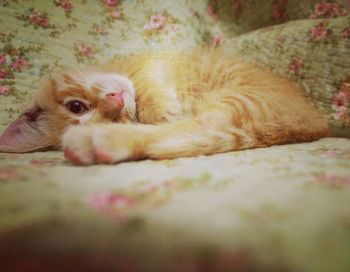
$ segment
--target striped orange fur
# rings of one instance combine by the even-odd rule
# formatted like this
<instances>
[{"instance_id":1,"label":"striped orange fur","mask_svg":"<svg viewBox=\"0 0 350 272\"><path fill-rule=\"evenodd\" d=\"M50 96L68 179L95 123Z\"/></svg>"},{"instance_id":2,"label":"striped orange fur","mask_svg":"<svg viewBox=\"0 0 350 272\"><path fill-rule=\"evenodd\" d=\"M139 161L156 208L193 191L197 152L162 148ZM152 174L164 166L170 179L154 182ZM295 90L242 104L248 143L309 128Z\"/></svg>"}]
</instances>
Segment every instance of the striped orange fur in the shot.
<instances>
[{"instance_id":1,"label":"striped orange fur","mask_svg":"<svg viewBox=\"0 0 350 272\"><path fill-rule=\"evenodd\" d=\"M328 135L328 121L304 96L302 89L297 85L268 71L263 70L251 64L247 64L223 52L198 50L197 52L172 54L166 53L137 55L118 58L103 66L78 72L70 72L54 77L44 85L34 98L34 104L44 112L37 122L46 146L63 147L67 159L76 164L109 163L147 158L158 159L169 159L186 156L205 155L243 149L314 140ZM75 115L68 111L65 102L66 98L81 100L90 108L82 114ZM118 109L106 98L115 86L125 89L124 100ZM113 75L123 76L114 80ZM0 150L3 145L0 139Z\"/></svg>"}]
</instances>

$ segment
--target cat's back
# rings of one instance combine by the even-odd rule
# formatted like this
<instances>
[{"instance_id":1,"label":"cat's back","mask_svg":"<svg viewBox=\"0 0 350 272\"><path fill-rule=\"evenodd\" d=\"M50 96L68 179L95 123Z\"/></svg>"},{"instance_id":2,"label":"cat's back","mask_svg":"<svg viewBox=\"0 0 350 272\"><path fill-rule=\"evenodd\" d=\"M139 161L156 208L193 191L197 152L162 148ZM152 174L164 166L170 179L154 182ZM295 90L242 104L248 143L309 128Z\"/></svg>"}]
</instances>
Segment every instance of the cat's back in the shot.
<instances>
[{"instance_id":1,"label":"cat's back","mask_svg":"<svg viewBox=\"0 0 350 272\"><path fill-rule=\"evenodd\" d=\"M270 71L260 68L255 65L244 62L238 57L218 49L197 49L193 50L176 52L153 52L119 57L113 60L107 65L107 69L124 75L130 78L139 89L160 87L162 89L168 88L175 89L178 94L199 95L205 95L214 92L216 96L226 95L226 92L249 92L253 90L261 92L261 89L265 89L265 93L281 93L282 88L285 94L290 92L295 92L298 88L289 81L276 75Z\"/></svg>"},{"instance_id":2,"label":"cat's back","mask_svg":"<svg viewBox=\"0 0 350 272\"><path fill-rule=\"evenodd\" d=\"M179 63L184 63L184 54L180 52L158 52L160 53L153 52L147 53L135 54L117 57L113 59L105 65L104 69L111 70L128 76L133 77L138 73L143 73L146 75L151 76L153 72L153 74L161 77L162 72L165 72L169 70L173 71L181 64Z\"/></svg>"}]
</instances>

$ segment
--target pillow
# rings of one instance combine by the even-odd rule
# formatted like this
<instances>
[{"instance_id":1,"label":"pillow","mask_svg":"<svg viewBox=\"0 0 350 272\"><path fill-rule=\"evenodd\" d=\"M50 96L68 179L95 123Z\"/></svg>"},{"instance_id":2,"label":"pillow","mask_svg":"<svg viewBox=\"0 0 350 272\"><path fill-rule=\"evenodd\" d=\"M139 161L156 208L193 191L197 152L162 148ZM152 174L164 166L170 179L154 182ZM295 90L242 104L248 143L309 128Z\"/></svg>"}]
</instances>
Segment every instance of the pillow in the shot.
<instances>
[{"instance_id":1,"label":"pillow","mask_svg":"<svg viewBox=\"0 0 350 272\"><path fill-rule=\"evenodd\" d=\"M350 23L350 16L330 19L315 19L291 21L281 25L269 27L235 37L226 42L226 46L232 53L241 55L248 61L254 61L302 85L316 107L328 116L331 124L333 135L350 137Z\"/></svg>"},{"instance_id":2,"label":"pillow","mask_svg":"<svg viewBox=\"0 0 350 272\"><path fill-rule=\"evenodd\" d=\"M327 0L295 0L291 1L285 0L266 0L262 1L258 0L210 0L207 9L209 15L219 23L221 30L225 36L234 36L254 30L286 22L287 21L314 18L332 18L346 15L347 11L343 5L347 0Z\"/></svg>"}]
</instances>

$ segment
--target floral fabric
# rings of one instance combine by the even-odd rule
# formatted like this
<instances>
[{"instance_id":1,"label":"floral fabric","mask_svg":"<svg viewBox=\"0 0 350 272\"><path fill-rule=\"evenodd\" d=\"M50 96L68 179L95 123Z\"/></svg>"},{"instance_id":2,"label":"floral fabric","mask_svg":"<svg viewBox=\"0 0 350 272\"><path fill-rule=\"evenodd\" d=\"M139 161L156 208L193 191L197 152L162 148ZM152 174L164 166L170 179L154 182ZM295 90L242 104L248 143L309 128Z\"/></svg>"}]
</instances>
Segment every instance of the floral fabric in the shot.
<instances>
[{"instance_id":1,"label":"floral fabric","mask_svg":"<svg viewBox=\"0 0 350 272\"><path fill-rule=\"evenodd\" d=\"M328 138L315 142L233 152L206 157L188 158L166 161L149 161L124 163L114 166L75 167L68 164L63 160L61 152L40 152L32 154L0 154L0 265L1 271L28 271L23 268L34 267L34 271L236 271L287 271L348 272L350 267L349 253L350 249L350 139L340 138Z\"/></svg>"},{"instance_id":2,"label":"floral fabric","mask_svg":"<svg viewBox=\"0 0 350 272\"><path fill-rule=\"evenodd\" d=\"M61 152L39 152L27 154L0 154L0 271L174 271L178 272L221 271L289 271L350 272L349 252L350 212L350 140L343 138L328 138L312 143L279 146L221 154L213 156L173 160L132 162L111 166L74 167L66 163ZM344 4L348 1L298 0L184 0L174 1L154 0L150 1L136 0L1 0L0 5L0 131L18 115L26 101L52 71L66 66L75 68L105 61L116 56L147 51L170 51L186 49L204 45L218 47L268 68L301 84L314 104L329 117L335 135L350 136L350 18Z\"/></svg>"}]
</instances>

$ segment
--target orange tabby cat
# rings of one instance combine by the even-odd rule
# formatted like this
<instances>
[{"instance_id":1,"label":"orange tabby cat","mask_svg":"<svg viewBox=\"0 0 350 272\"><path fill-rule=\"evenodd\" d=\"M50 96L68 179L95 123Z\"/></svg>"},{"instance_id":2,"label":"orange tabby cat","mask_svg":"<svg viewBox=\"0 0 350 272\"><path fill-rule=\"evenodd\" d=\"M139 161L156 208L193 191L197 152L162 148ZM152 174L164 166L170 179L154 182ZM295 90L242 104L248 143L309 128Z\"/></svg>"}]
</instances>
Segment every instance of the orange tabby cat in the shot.
<instances>
[{"instance_id":1,"label":"orange tabby cat","mask_svg":"<svg viewBox=\"0 0 350 272\"><path fill-rule=\"evenodd\" d=\"M7 129L0 138L0 150L6 152L25 152L48 148L63 148L66 158L74 164L115 163L128 160L136 160L148 158L157 159L168 159L186 156L205 155L236 150L302 141L315 140L328 134L328 124L326 118L313 107L304 97L300 87L268 71L264 71L252 65L241 62L229 55L218 51L208 52L199 51L195 53L156 54L122 57L102 67L83 71L71 71L54 76L46 82L36 94L30 107L16 120Z\"/></svg>"}]
</instances>

